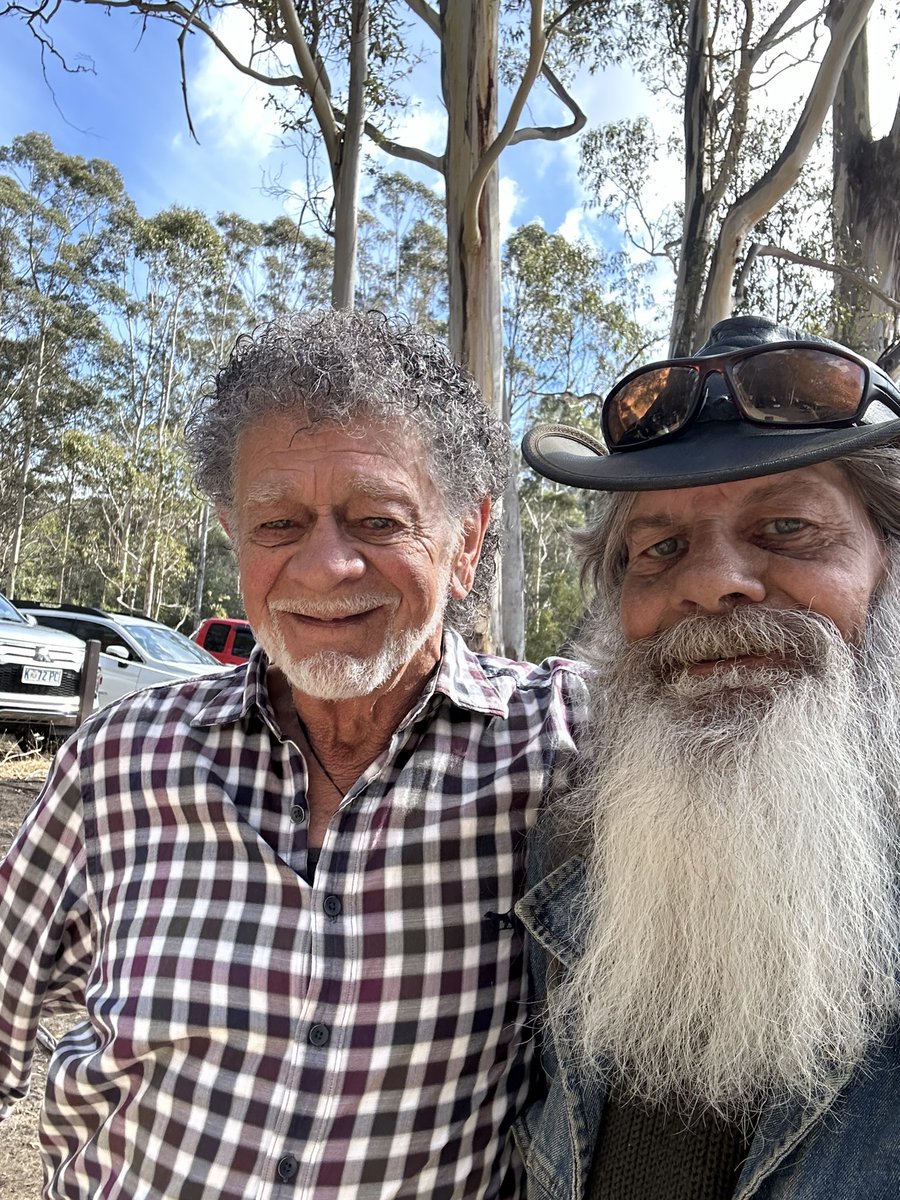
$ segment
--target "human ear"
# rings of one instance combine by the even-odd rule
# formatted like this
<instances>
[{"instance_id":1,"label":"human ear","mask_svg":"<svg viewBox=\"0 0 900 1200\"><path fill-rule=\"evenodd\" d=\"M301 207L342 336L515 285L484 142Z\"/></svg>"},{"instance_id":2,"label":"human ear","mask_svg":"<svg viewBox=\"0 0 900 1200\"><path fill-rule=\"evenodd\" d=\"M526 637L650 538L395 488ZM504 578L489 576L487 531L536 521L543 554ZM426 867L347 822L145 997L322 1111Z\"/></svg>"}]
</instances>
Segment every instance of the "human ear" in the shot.
<instances>
[{"instance_id":1,"label":"human ear","mask_svg":"<svg viewBox=\"0 0 900 1200\"><path fill-rule=\"evenodd\" d=\"M454 556L451 571L450 594L453 599L464 599L471 590L484 539L490 516L492 504L490 498L485 498L479 507L471 512L464 521L461 542Z\"/></svg>"}]
</instances>

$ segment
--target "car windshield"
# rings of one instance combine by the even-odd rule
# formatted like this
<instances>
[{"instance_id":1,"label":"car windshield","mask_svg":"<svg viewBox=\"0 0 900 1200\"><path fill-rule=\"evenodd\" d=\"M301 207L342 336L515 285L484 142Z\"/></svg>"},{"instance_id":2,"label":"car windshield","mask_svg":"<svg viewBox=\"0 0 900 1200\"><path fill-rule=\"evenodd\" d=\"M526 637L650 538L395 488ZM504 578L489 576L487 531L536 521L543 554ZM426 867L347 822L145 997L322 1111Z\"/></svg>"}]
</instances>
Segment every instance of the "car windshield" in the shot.
<instances>
[{"instance_id":1,"label":"car windshield","mask_svg":"<svg viewBox=\"0 0 900 1200\"><path fill-rule=\"evenodd\" d=\"M199 663L203 665L220 666L217 660L204 649L179 632L164 626L129 625L124 626L148 656L158 661L184 663Z\"/></svg>"},{"instance_id":2,"label":"car windshield","mask_svg":"<svg viewBox=\"0 0 900 1200\"><path fill-rule=\"evenodd\" d=\"M29 624L22 615L4 596L0 595L0 620L8 621L20 624Z\"/></svg>"}]
</instances>

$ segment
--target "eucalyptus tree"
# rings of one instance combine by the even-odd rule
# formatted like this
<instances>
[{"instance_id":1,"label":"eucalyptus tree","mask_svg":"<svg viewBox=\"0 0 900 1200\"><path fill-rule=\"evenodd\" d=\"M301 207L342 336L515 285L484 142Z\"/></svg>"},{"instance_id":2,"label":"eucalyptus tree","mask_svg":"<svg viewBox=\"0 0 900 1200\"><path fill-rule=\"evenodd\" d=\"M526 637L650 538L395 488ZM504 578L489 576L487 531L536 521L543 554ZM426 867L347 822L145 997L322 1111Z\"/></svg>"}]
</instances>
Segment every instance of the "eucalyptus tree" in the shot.
<instances>
[{"instance_id":1,"label":"eucalyptus tree","mask_svg":"<svg viewBox=\"0 0 900 1200\"><path fill-rule=\"evenodd\" d=\"M668 140L648 117L621 122L585 138L584 170L586 178L628 224L630 235L650 253L670 260L675 276L670 352L684 355L703 339L712 324L732 311L735 285L752 232L796 183L825 126L848 57L869 16L873 0L801 0L753 5L730 0L691 0L684 6L647 0L639 8L618 50L638 69L657 103L673 105L681 128ZM658 155L673 152L681 157L684 191L678 204L665 206L662 223L644 182L653 177ZM794 84L795 108L784 98L801 67L808 82ZM782 137L773 137L773 128L786 111L791 115Z\"/></svg>"},{"instance_id":2,"label":"eucalyptus tree","mask_svg":"<svg viewBox=\"0 0 900 1200\"><path fill-rule=\"evenodd\" d=\"M45 134L29 133L0 149L0 395L0 430L7 448L0 466L0 502L9 506L0 545L6 590L17 592L27 514L36 489L46 488L55 447L72 415L98 399L90 380L106 334L96 314L96 293L102 284L105 267L102 251L113 214L123 201L122 178L110 163L61 154Z\"/></svg>"},{"instance_id":3,"label":"eucalyptus tree","mask_svg":"<svg viewBox=\"0 0 900 1200\"><path fill-rule=\"evenodd\" d=\"M900 103L898 99L889 131L879 138L873 135L868 38L864 29L852 48L833 106L833 233L838 252L835 271L836 331L841 340L876 359L884 355L884 365L897 377L900 343Z\"/></svg>"},{"instance_id":4,"label":"eucalyptus tree","mask_svg":"<svg viewBox=\"0 0 900 1200\"><path fill-rule=\"evenodd\" d=\"M367 307L402 313L423 326L441 334L446 331L447 291L447 253L445 232L442 226L443 203L433 189L401 172L373 170L371 188L364 198L360 224L360 274L357 291L359 303Z\"/></svg>"},{"instance_id":5,"label":"eucalyptus tree","mask_svg":"<svg viewBox=\"0 0 900 1200\"><path fill-rule=\"evenodd\" d=\"M189 469L180 447L180 430L198 386L212 371L227 336L229 304L240 309L227 273L224 240L211 221L198 211L173 207L146 219L133 212L120 223L111 255L120 267L116 287L109 289L104 316L115 338L115 352L109 359L106 386L116 405L108 431L112 444L120 444L124 453L106 488L104 510L113 557L108 575L114 602L157 615L163 610L166 579L183 566L184 544L196 523L196 502L191 490Z\"/></svg>"},{"instance_id":6,"label":"eucalyptus tree","mask_svg":"<svg viewBox=\"0 0 900 1200\"><path fill-rule=\"evenodd\" d=\"M585 242L572 242L533 223L520 229L507 241L504 254L505 417L517 435L536 421L565 421L596 427L599 397L656 339L642 317L650 299L645 289L647 269L631 264L623 253L607 253ZM578 582L566 548L565 523L578 524L583 496L569 503L567 490L522 471L518 465L504 500L505 542L502 600L504 651L515 657L557 651L572 622L572 609L578 607Z\"/></svg>"}]
</instances>

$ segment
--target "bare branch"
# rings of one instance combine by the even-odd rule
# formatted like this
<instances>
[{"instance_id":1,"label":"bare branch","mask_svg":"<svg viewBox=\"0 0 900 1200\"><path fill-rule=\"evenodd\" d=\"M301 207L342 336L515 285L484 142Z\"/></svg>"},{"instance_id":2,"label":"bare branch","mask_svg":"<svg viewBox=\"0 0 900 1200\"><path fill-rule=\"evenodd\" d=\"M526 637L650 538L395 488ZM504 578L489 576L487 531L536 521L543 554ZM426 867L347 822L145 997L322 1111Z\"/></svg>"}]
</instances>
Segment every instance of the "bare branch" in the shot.
<instances>
[{"instance_id":1,"label":"bare branch","mask_svg":"<svg viewBox=\"0 0 900 1200\"><path fill-rule=\"evenodd\" d=\"M333 108L329 99L330 85L323 68L317 66L307 43L292 0L278 0L278 8L283 20L286 34L305 84L305 90L309 93L314 114L320 129L331 166L335 185L339 170L340 148L340 137Z\"/></svg>"},{"instance_id":2,"label":"bare branch","mask_svg":"<svg viewBox=\"0 0 900 1200\"><path fill-rule=\"evenodd\" d=\"M101 6L105 9L123 9L147 16L156 16L182 26L186 25L203 33L223 55L232 66L243 74L264 84L275 87L296 87L305 92L309 91L305 80L297 75L271 76L259 71L237 58L209 24L176 0L167 0L163 3L151 3L147 0L79 0L83 4Z\"/></svg>"},{"instance_id":3,"label":"bare branch","mask_svg":"<svg viewBox=\"0 0 900 1200\"><path fill-rule=\"evenodd\" d=\"M540 72L548 81L553 91L573 114L573 121L566 125L525 128L517 130L508 143L514 145L527 140L560 140L579 133L586 123L586 115L545 61Z\"/></svg>"},{"instance_id":4,"label":"bare branch","mask_svg":"<svg viewBox=\"0 0 900 1200\"><path fill-rule=\"evenodd\" d=\"M714 322L730 312L734 265L747 235L754 226L786 193L796 181L830 110L843 68L850 51L866 22L873 0L852 0L831 29L831 40L823 56L803 109L786 143L771 166L730 208L724 218L713 254L701 308L698 332L704 336Z\"/></svg>"},{"instance_id":5,"label":"bare branch","mask_svg":"<svg viewBox=\"0 0 900 1200\"><path fill-rule=\"evenodd\" d=\"M199 145L199 141L192 120L188 91L185 55L185 42L191 26L186 20L177 39L178 47L182 97L186 120L191 138ZM201 0L197 0L191 15L192 20L194 19Z\"/></svg>"},{"instance_id":6,"label":"bare branch","mask_svg":"<svg viewBox=\"0 0 900 1200\"><path fill-rule=\"evenodd\" d=\"M440 38L441 34L440 18L438 12L429 5L426 0L405 0L407 5L413 13L421 19L436 37Z\"/></svg>"},{"instance_id":7,"label":"bare branch","mask_svg":"<svg viewBox=\"0 0 900 1200\"><path fill-rule=\"evenodd\" d=\"M788 41L804 29L814 24L818 18L818 13L800 21L797 25L790 28L785 28L788 22L798 10L802 7L804 0L791 0L781 11L761 36L753 52L753 61L754 65L766 54L773 50L778 44Z\"/></svg>"},{"instance_id":8,"label":"bare branch","mask_svg":"<svg viewBox=\"0 0 900 1200\"><path fill-rule=\"evenodd\" d=\"M867 290L894 312L900 313L900 298L893 297L875 284L864 275L846 266L796 253L772 244L754 244L748 257L764 256L778 258L800 265L836 274L857 286Z\"/></svg>"},{"instance_id":9,"label":"bare branch","mask_svg":"<svg viewBox=\"0 0 900 1200\"><path fill-rule=\"evenodd\" d=\"M380 149L394 157L409 161L413 161L430 168L441 174L445 173L443 156L435 155L420 148L406 145L395 142L369 121L365 121L363 128L366 134ZM333 111L337 122L343 124L345 116L342 110L335 108Z\"/></svg>"},{"instance_id":10,"label":"bare branch","mask_svg":"<svg viewBox=\"0 0 900 1200\"><path fill-rule=\"evenodd\" d=\"M742 302L747 279L751 268L757 257L760 249L760 243L754 242L750 246L740 269L735 278L734 287L734 297L736 302Z\"/></svg>"}]
</instances>

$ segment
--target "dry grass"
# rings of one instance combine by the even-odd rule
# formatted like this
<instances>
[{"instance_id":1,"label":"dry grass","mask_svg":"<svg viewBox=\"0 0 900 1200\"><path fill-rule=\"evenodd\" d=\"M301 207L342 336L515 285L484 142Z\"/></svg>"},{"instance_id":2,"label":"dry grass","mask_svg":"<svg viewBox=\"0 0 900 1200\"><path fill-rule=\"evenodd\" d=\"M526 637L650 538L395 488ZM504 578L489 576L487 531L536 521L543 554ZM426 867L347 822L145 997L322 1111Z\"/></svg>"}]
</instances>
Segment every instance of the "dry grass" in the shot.
<instances>
[{"instance_id":1,"label":"dry grass","mask_svg":"<svg viewBox=\"0 0 900 1200\"><path fill-rule=\"evenodd\" d=\"M17 1105L13 1114L0 1128L0 1200L40 1200L42 1173L37 1132L38 1115L45 1082L48 1059L46 1052L39 1047L36 1051L31 1090L27 1099ZM23 755L13 743L3 742L0 746L0 857L2 857L38 791L49 767L50 758L32 753ZM71 1018L55 1018L47 1021L47 1025L57 1037L73 1022Z\"/></svg>"}]
</instances>

